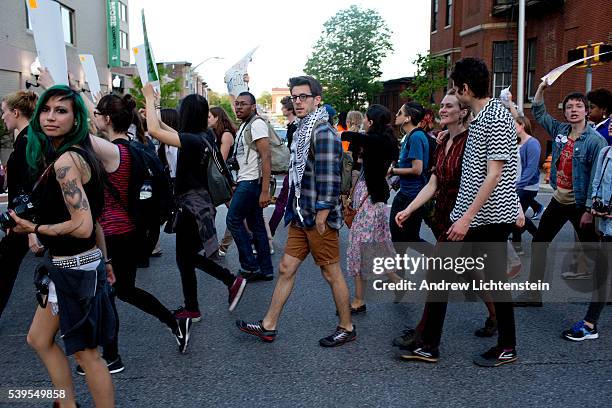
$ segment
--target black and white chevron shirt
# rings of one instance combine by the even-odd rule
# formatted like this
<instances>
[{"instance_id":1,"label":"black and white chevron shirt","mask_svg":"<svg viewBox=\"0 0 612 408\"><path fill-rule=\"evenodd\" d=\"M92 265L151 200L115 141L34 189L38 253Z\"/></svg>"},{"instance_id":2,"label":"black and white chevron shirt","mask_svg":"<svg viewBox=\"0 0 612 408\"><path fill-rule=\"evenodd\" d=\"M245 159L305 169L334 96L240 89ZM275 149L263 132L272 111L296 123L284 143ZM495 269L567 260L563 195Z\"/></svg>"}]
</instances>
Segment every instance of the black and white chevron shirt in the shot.
<instances>
[{"instance_id":1,"label":"black and white chevron shirt","mask_svg":"<svg viewBox=\"0 0 612 408\"><path fill-rule=\"evenodd\" d=\"M500 181L493 191L489 199L483 206L472 221L470 227L501 223L514 223L518 215L518 207L519 203L515 187L518 165L518 157L516 153L517 143L517 133L514 120L508 109L503 106L499 99L491 99L471 123L464 153L459 191L454 208L450 216L451 220L455 222L463 216L474 200L487 175L487 161L492 160L501 160L505 161Z\"/></svg>"}]
</instances>

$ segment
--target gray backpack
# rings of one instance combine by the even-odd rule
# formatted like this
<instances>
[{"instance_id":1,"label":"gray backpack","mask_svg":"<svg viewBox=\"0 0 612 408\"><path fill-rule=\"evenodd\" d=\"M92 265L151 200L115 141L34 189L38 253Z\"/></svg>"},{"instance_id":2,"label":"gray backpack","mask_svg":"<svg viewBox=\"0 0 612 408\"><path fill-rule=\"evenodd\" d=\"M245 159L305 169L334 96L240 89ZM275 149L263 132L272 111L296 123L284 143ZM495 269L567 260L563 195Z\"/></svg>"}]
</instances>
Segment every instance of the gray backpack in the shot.
<instances>
[{"instance_id":1,"label":"gray backpack","mask_svg":"<svg viewBox=\"0 0 612 408\"><path fill-rule=\"evenodd\" d=\"M252 135L251 128L254 121L260 119L264 121L268 128L268 136L271 155L271 170L272 174L284 174L288 173L290 158L290 151L289 149L278 135L270 123L259 115L255 115L245 126L243 133L244 137L244 143L249 149L246 156L247 163L251 149L257 151L255 143L252 139Z\"/></svg>"}]
</instances>

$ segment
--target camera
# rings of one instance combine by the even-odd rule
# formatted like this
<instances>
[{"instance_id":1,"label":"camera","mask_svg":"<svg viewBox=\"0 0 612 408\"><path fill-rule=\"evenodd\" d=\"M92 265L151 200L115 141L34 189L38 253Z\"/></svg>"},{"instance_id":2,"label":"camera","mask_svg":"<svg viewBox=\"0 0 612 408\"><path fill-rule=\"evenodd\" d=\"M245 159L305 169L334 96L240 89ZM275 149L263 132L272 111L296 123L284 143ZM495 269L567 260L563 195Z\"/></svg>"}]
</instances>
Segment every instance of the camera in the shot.
<instances>
[{"instance_id":1,"label":"camera","mask_svg":"<svg viewBox=\"0 0 612 408\"><path fill-rule=\"evenodd\" d=\"M605 204L599 198L595 198L592 203L592 209L597 212L600 213L604 214L608 214L612 213L612 207L611 203Z\"/></svg>"},{"instance_id":2,"label":"camera","mask_svg":"<svg viewBox=\"0 0 612 408\"><path fill-rule=\"evenodd\" d=\"M18 217L30 220L34 217L34 213L35 207L32 201L30 195L20 195L14 198L12 202L13 211L15 212ZM6 230L15 226L16 224L12 218L8 211L0 214L0 228L6 231Z\"/></svg>"}]
</instances>

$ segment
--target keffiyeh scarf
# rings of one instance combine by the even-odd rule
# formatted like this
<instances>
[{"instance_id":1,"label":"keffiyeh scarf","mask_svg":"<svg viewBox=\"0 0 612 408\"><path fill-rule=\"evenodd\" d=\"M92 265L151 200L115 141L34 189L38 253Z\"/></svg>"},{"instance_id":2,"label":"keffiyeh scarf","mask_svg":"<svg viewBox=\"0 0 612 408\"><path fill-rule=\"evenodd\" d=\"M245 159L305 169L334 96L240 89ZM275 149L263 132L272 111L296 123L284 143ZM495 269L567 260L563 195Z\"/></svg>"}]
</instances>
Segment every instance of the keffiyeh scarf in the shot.
<instances>
[{"instance_id":1,"label":"keffiyeh scarf","mask_svg":"<svg viewBox=\"0 0 612 408\"><path fill-rule=\"evenodd\" d=\"M296 207L299 218L303 221L302 216L300 211L299 200L301 193L301 182L305 169L311 143L311 137L314 126L322 121L327 121L329 117L325 107L321 107L298 121L298 128L294 135L291 149L289 179L289 188L295 187Z\"/></svg>"}]
</instances>

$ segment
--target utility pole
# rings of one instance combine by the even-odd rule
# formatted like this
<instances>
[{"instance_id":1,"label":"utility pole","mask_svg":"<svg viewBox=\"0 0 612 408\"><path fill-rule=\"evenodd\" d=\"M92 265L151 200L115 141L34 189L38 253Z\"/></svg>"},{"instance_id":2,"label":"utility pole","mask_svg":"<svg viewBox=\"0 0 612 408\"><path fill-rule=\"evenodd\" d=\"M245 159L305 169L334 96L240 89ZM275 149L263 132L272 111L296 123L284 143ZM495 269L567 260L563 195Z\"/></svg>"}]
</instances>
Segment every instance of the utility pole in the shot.
<instances>
[{"instance_id":1,"label":"utility pole","mask_svg":"<svg viewBox=\"0 0 612 408\"><path fill-rule=\"evenodd\" d=\"M517 108L520 113L523 113L525 81L524 75L525 71L525 4L525 0L519 0L518 32L518 61L517 84L517 95L516 99L518 107Z\"/></svg>"}]
</instances>

